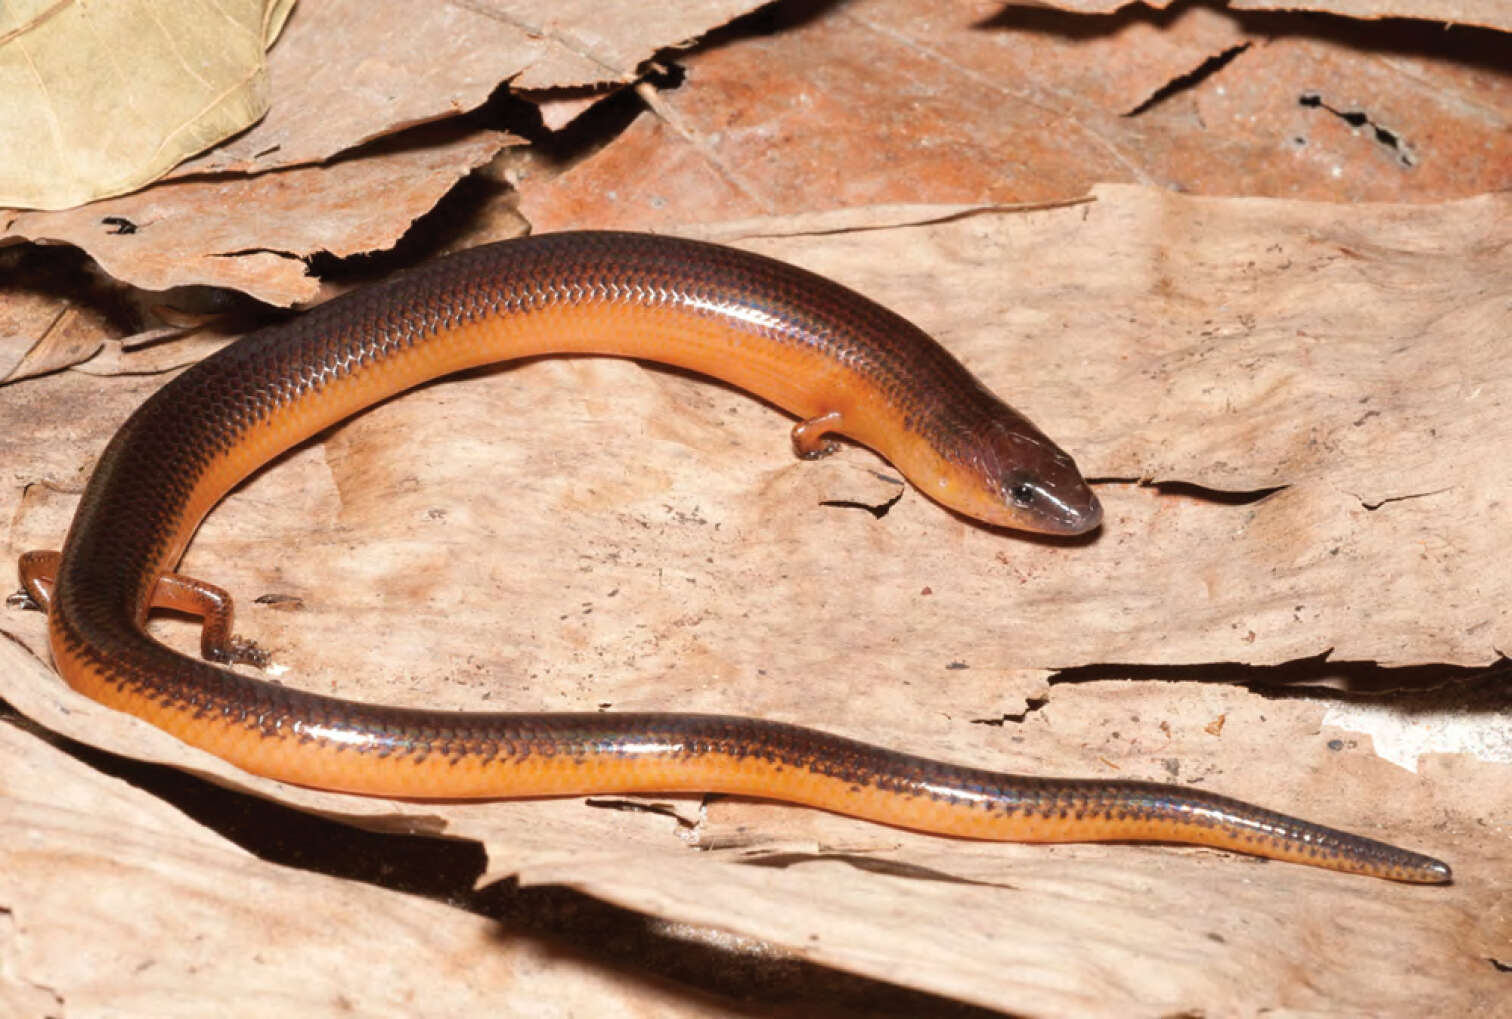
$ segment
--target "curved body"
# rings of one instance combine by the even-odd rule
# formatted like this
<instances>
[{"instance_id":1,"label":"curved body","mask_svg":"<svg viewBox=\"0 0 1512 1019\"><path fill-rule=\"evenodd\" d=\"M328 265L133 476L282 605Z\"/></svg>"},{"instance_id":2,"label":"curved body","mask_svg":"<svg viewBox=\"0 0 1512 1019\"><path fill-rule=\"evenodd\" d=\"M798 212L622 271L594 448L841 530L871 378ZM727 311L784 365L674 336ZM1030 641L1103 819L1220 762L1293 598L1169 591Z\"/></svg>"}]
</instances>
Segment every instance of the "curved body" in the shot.
<instances>
[{"instance_id":1,"label":"curved body","mask_svg":"<svg viewBox=\"0 0 1512 1019\"><path fill-rule=\"evenodd\" d=\"M952 508L1003 525L1071 534L1097 527L1101 510L1069 458L918 329L872 302L817 276L759 256L694 242L632 234L583 233L541 236L474 249L337 300L239 341L165 385L126 422L99 460L61 554L33 553L21 565L27 590L49 610L50 645L57 668L71 686L260 775L320 788L390 796L480 798L627 792L715 791L785 800L913 829L974 838L1031 841L1146 840L1196 843L1407 881L1448 881L1448 866L1430 858L1200 791L1150 783L1028 778L939 763L784 724L736 717L675 714L448 713L356 703L286 688L180 655L145 636L142 624L153 605L183 605L194 582L171 573L203 516L240 480L283 450L388 395L459 369L511 358L565 352L619 355L660 361L715 376L758 394L803 419L793 436L801 452L820 454L824 432L841 432L879 451L931 497ZM233 659L228 604L218 624L206 626L206 654Z\"/></svg>"}]
</instances>

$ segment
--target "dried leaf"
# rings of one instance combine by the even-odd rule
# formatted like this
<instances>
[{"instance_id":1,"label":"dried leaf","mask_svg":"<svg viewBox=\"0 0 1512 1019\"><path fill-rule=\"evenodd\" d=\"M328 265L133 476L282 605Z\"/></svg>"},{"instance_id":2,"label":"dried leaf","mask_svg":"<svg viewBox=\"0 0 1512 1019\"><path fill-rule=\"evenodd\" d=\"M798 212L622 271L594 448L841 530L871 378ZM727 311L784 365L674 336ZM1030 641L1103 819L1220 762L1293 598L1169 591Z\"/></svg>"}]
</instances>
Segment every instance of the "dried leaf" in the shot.
<instances>
[{"instance_id":1,"label":"dried leaf","mask_svg":"<svg viewBox=\"0 0 1512 1019\"><path fill-rule=\"evenodd\" d=\"M178 169L176 176L230 171L252 172L322 161L370 140L416 124L446 118L479 106L506 80L517 88L548 88L632 80L640 63L662 48L696 36L757 5L756 0L703 0L667 5L627 4L623 15L601 1L573 5L558 0L500 3L485 0L420 6L400 0L330 0L300 5L269 61L275 90L269 115L251 131Z\"/></svg>"},{"instance_id":2,"label":"dried leaf","mask_svg":"<svg viewBox=\"0 0 1512 1019\"><path fill-rule=\"evenodd\" d=\"M0 387L64 368L94 356L102 347L127 330L116 321L114 301L80 259L58 251L39 253L11 249L0 254Z\"/></svg>"},{"instance_id":3,"label":"dried leaf","mask_svg":"<svg viewBox=\"0 0 1512 1019\"><path fill-rule=\"evenodd\" d=\"M68 242L85 249L111 276L146 290L163 290L188 284L233 288L272 304L285 306L313 299L320 282L308 274L305 258L321 250L343 255L388 248L460 178L517 140L501 132L440 124L409 145L379 146L324 167L304 167L247 178L170 181L141 192L61 212L17 214L0 226L0 239L19 238ZM129 232L118 229L117 220L132 224Z\"/></svg>"},{"instance_id":4,"label":"dried leaf","mask_svg":"<svg viewBox=\"0 0 1512 1019\"><path fill-rule=\"evenodd\" d=\"M585 966L560 948L528 938L504 937L493 921L422 898L262 862L155 798L72 758L12 725L0 725L0 987L0 1007L7 1016L197 1014L231 1001L238 1016L332 1015L591 1014L707 1015L708 1007L669 988L626 983L618 974Z\"/></svg>"},{"instance_id":5,"label":"dried leaf","mask_svg":"<svg viewBox=\"0 0 1512 1019\"><path fill-rule=\"evenodd\" d=\"M1512 187L1512 79L1497 67L1489 32L1424 33L1419 26L1320 25L1317 18L1238 14L1202 5L1092 19L1029 7L925 0L859 0L781 22L782 31L748 34L680 58L689 75L684 87L651 95L654 109L559 178L540 174L522 181L520 209L539 231L588 226L637 228L898 202L1036 202L1081 195L1098 182L1139 183L1198 193L1237 193L1350 201L1420 201L1467 196Z\"/></svg>"},{"instance_id":6,"label":"dried leaf","mask_svg":"<svg viewBox=\"0 0 1512 1019\"><path fill-rule=\"evenodd\" d=\"M172 180L142 193L53 214L0 215L0 242L13 238L76 243L121 281L150 290L193 283L234 288L280 306L313 299L318 283L306 275L303 258L317 251L347 254L385 249L457 181L515 138L453 123L407 133L323 166L314 165L394 132L476 107L511 75L540 89L590 81L625 81L653 52L704 32L753 6L750 0L706 0L609 20L599 3L567 10L554 1L536 8L518 4L416 5L351 1L301 5L271 57L275 88L272 111L261 124L177 170ZM223 176L229 172L258 174L249 178Z\"/></svg>"},{"instance_id":7,"label":"dried leaf","mask_svg":"<svg viewBox=\"0 0 1512 1019\"><path fill-rule=\"evenodd\" d=\"M638 909L756 936L825 963L1006 1009L1036 1012L1222 1012L1254 1008L1475 1011L1503 990L1489 963L1508 941L1510 768L1494 738L1507 706L1478 708L1374 697L1380 717L1334 711L1360 697L1270 697L1226 684L1121 682L1110 663L1277 662L1324 654L1385 661L1493 663L1509 642L1509 581L1494 571L1496 506L1512 488L1508 464L1476 452L1508 443L1512 395L1490 352L1508 317L1507 196L1411 207L1200 199L1114 186L1084 206L1034 211L899 210L745 222L703 232L807 265L870 293L932 330L996 388L1063 441L1094 476L1290 487L1261 501L1209 500L1105 481L1105 533L1085 546L1021 541L951 517L910 489L883 519L821 502L879 502L899 490L887 467L859 449L814 465L792 461L783 416L735 392L620 361L550 359L422 389L328 433L235 493L206 523L183 567L236 593L242 629L275 650L282 682L367 700L471 709L689 709L752 714L809 724L941 758L1033 773L1161 778L1224 791L1445 856L1457 869L1452 888L1410 888L1198 850L1121 846L1023 847L944 841L777 805L667 797L409 805L290 789L252 778L66 691L45 668L0 645L0 697L49 727L133 755L171 760L292 804L484 840L493 873L571 884ZM12 554L62 534L81 465L157 380L118 378L102 390L63 375L25 418L34 436L76 432L33 471L26 501L1 508ZM1403 720L1441 734L1386 761L1364 731L1398 739ZM1093 665L1107 681L1046 687L1048 669ZM1366 510L1357 495L1414 494L1402 480L1450 488ZM41 619L8 612L4 627L39 649ZM193 628L165 618L154 632L192 650ZM19 452L0 421L0 462Z\"/></svg>"},{"instance_id":8,"label":"dried leaf","mask_svg":"<svg viewBox=\"0 0 1512 1019\"><path fill-rule=\"evenodd\" d=\"M104 345L95 356L77 365L77 370L86 374L104 376L130 373L153 374L172 371L196 363L237 339L240 335L227 333L211 328L186 331L178 328L169 327L147 334L138 334L123 341L113 341ZM153 338L144 342L147 335Z\"/></svg>"},{"instance_id":9,"label":"dried leaf","mask_svg":"<svg viewBox=\"0 0 1512 1019\"><path fill-rule=\"evenodd\" d=\"M1311 11L1364 19L1415 18L1445 25L1475 25L1512 32L1512 10L1500 0L1230 0L1230 6L1237 10ZM1041 5L1087 14L1109 14L1133 6L1126 0L1038 0ZM1172 0L1144 0L1146 6L1162 9L1172 6Z\"/></svg>"},{"instance_id":10,"label":"dried leaf","mask_svg":"<svg viewBox=\"0 0 1512 1019\"><path fill-rule=\"evenodd\" d=\"M7 327L0 331L0 385L61 369L92 357L107 342L99 325L66 304L59 306L39 295L28 295L6 300L0 307L8 320ZM29 334L34 331L41 334L35 340Z\"/></svg>"},{"instance_id":11,"label":"dried leaf","mask_svg":"<svg viewBox=\"0 0 1512 1019\"><path fill-rule=\"evenodd\" d=\"M277 36L293 0L227 0L211 5L198 0L152 0L95 4L25 0L0 7L0 93L7 97L0 110L0 206L58 210L138 189L186 158L247 127L264 114L269 100L264 51Z\"/></svg>"}]
</instances>

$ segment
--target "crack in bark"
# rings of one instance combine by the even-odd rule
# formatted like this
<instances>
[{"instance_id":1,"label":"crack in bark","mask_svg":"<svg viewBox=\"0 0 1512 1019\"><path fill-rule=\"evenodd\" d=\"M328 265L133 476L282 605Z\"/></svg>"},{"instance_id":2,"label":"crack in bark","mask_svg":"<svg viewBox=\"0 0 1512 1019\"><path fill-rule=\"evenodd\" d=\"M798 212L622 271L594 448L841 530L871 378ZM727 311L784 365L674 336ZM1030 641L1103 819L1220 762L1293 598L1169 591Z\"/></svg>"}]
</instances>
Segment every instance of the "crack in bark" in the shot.
<instances>
[{"instance_id":1,"label":"crack in bark","mask_svg":"<svg viewBox=\"0 0 1512 1019\"><path fill-rule=\"evenodd\" d=\"M1410 169L1418 165L1418 158L1408 143L1397 133L1384 127L1370 118L1364 111L1339 109L1327 104L1319 93L1308 91L1299 96L1299 105L1309 108L1320 108L1343 120L1353 128L1368 127L1375 141L1392 152L1398 164L1405 168Z\"/></svg>"},{"instance_id":2,"label":"crack in bark","mask_svg":"<svg viewBox=\"0 0 1512 1019\"><path fill-rule=\"evenodd\" d=\"M672 805L661 803L646 803L628 799L595 797L589 797L584 800L585 806L594 808L636 813L645 813L663 816L673 819L679 827L690 830L696 828L700 822L681 816Z\"/></svg>"},{"instance_id":3,"label":"crack in bark","mask_svg":"<svg viewBox=\"0 0 1512 1019\"><path fill-rule=\"evenodd\" d=\"M1388 504L1425 498L1451 491L1454 486L1445 486L1440 488L1432 490L1382 498L1374 502L1368 501L1361 497L1355 496L1365 510L1373 512Z\"/></svg>"},{"instance_id":4,"label":"crack in bark","mask_svg":"<svg viewBox=\"0 0 1512 1019\"><path fill-rule=\"evenodd\" d=\"M1049 703L1049 695L1042 696L1030 696L1025 698L1025 709L1017 713L1004 713L996 718L987 717L970 719L971 724L976 724L1001 727L1009 723L1020 724L1026 721L1029 715L1042 709Z\"/></svg>"},{"instance_id":5,"label":"crack in bark","mask_svg":"<svg viewBox=\"0 0 1512 1019\"><path fill-rule=\"evenodd\" d=\"M1439 662L1405 666L1383 666L1371 660L1331 660L1329 649L1317 655L1273 664L1255 664L1231 661L1159 664L1143 663L1100 663L1063 667L1052 673L1046 682L1050 685L1126 680L1226 682L1242 685L1256 693L1271 697L1316 696L1348 700L1399 693L1414 695L1430 690L1452 688L1512 669L1512 661L1503 656L1485 665L1465 666Z\"/></svg>"},{"instance_id":6,"label":"crack in bark","mask_svg":"<svg viewBox=\"0 0 1512 1019\"><path fill-rule=\"evenodd\" d=\"M864 872L899 878L962 885L1013 889L1013 885L965 877L930 867L882 857L874 857L852 852L827 851L822 850L815 852L780 852L764 855L754 855L741 861L744 865L781 869L814 862L839 862Z\"/></svg>"},{"instance_id":7,"label":"crack in bark","mask_svg":"<svg viewBox=\"0 0 1512 1019\"><path fill-rule=\"evenodd\" d=\"M1217 73L1252 46L1252 42L1245 42L1231 47L1207 59L1191 71L1172 79L1152 93L1143 101L1120 116L1126 118L1132 118L1140 115L1174 95L1199 85Z\"/></svg>"}]
</instances>

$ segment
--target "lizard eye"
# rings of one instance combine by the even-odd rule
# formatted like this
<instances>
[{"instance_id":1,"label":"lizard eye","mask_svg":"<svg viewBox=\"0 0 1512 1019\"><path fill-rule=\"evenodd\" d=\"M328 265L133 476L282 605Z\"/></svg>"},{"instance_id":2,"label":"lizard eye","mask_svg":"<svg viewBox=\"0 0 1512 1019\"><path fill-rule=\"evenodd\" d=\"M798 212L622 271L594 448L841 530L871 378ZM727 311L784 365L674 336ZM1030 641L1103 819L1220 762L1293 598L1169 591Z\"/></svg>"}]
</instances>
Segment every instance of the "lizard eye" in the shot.
<instances>
[{"instance_id":1,"label":"lizard eye","mask_svg":"<svg viewBox=\"0 0 1512 1019\"><path fill-rule=\"evenodd\" d=\"M1021 475L1012 475L1007 480L1006 490L1011 502L1020 507L1028 507L1037 501L1039 494L1039 488L1033 481Z\"/></svg>"}]
</instances>

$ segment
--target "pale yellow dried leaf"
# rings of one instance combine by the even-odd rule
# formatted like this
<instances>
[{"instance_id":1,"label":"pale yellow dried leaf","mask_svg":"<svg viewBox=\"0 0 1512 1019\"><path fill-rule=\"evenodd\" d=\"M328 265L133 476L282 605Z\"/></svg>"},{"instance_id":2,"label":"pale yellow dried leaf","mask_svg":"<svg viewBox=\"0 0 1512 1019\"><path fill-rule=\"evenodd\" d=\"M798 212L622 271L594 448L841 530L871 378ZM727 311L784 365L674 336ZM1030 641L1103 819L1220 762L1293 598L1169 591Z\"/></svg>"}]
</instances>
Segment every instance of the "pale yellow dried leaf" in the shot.
<instances>
[{"instance_id":1,"label":"pale yellow dried leaf","mask_svg":"<svg viewBox=\"0 0 1512 1019\"><path fill-rule=\"evenodd\" d=\"M269 101L264 52L276 36L294 0L136 0L106 3L23 0L0 7L0 152L0 207L61 209L138 189L186 158L247 127L263 115Z\"/></svg>"}]
</instances>

